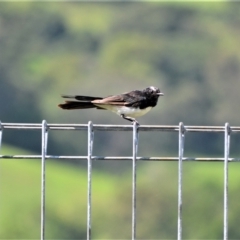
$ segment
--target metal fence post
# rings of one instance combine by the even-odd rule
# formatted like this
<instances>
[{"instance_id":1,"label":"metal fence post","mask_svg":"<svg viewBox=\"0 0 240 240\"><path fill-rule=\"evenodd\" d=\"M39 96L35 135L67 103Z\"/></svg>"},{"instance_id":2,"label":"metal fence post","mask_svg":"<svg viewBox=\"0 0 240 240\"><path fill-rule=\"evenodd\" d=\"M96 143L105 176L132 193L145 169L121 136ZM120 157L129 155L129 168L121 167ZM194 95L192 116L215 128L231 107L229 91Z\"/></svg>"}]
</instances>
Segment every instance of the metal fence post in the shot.
<instances>
[{"instance_id":1,"label":"metal fence post","mask_svg":"<svg viewBox=\"0 0 240 240\"><path fill-rule=\"evenodd\" d=\"M231 130L229 124L230 123L225 123L224 134L224 224L223 235L223 239L226 240L228 239L228 165L230 149L230 136Z\"/></svg>"},{"instance_id":2,"label":"metal fence post","mask_svg":"<svg viewBox=\"0 0 240 240\"><path fill-rule=\"evenodd\" d=\"M91 216L92 192L92 160L93 142L94 138L93 125L91 121L89 121L88 124L88 187L87 206L87 240L90 240L91 238Z\"/></svg>"},{"instance_id":3,"label":"metal fence post","mask_svg":"<svg viewBox=\"0 0 240 240\"><path fill-rule=\"evenodd\" d=\"M137 158L136 160L137 155L138 143L138 123L137 125L135 121L133 124L133 149L132 166L132 240L135 240L136 238L136 164Z\"/></svg>"},{"instance_id":4,"label":"metal fence post","mask_svg":"<svg viewBox=\"0 0 240 240\"><path fill-rule=\"evenodd\" d=\"M41 159L42 159L41 166L41 240L44 240L45 238L45 159L47 151L47 144L48 134L47 123L44 119L42 122L42 142Z\"/></svg>"},{"instance_id":5,"label":"metal fence post","mask_svg":"<svg viewBox=\"0 0 240 240\"><path fill-rule=\"evenodd\" d=\"M178 230L177 239L180 240L182 239L182 162L184 151L184 146L185 130L184 126L182 122L180 122L179 125L179 149L178 174Z\"/></svg>"}]
</instances>

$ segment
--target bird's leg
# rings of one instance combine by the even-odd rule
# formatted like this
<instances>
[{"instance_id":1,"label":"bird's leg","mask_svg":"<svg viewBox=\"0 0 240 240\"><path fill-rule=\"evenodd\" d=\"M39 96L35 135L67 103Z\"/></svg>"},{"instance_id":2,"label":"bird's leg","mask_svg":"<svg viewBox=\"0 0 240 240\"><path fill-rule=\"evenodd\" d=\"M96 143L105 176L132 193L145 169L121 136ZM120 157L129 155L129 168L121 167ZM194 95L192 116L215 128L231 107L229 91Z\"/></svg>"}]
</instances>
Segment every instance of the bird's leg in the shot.
<instances>
[{"instance_id":1,"label":"bird's leg","mask_svg":"<svg viewBox=\"0 0 240 240\"><path fill-rule=\"evenodd\" d=\"M122 118L127 120L133 123L136 122L137 125L139 125L138 121L136 119L129 117L127 117L123 114L121 114L121 116Z\"/></svg>"}]
</instances>

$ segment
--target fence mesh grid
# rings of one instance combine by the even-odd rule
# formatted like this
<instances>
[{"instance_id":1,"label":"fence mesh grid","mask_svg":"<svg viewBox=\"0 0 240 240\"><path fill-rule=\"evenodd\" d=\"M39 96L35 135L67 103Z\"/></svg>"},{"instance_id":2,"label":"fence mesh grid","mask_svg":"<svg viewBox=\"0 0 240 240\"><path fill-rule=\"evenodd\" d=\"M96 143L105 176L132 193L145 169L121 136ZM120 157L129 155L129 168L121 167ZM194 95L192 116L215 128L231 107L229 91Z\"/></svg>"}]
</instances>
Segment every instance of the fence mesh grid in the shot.
<instances>
[{"instance_id":1,"label":"fence mesh grid","mask_svg":"<svg viewBox=\"0 0 240 240\"><path fill-rule=\"evenodd\" d=\"M87 124L48 124L44 119L42 124L0 123L0 150L2 144L3 134L4 130L11 129L38 129L42 131L41 155L0 155L0 159L41 159L41 224L40 228L41 236L41 240L45 240L45 177L45 163L46 159L72 159L87 160L88 164L88 172L87 176L88 180L87 207L87 234L86 239L91 240L91 219L92 175L92 160L132 160L132 240L136 239L136 229L137 225L136 218L136 214L137 210L136 205L136 195L137 161L178 161L178 209L177 234L177 239L182 240L182 207L183 203L182 198L182 191L183 161L220 161L224 162L224 188L223 211L224 215L223 224L223 239L228 240L228 162L239 162L240 158L230 158L230 141L231 133L236 132L240 132L240 127L231 126L227 123L223 126L184 126L183 122L178 125L143 125L139 126L135 123L132 125L107 125L93 124L91 121ZM87 156L67 156L47 155L48 137L50 130L82 130L88 132L88 152ZM159 131L178 132L178 156L174 157L143 157L137 156L138 147L139 131ZM212 158L210 157L203 158L195 157L184 157L184 144L187 131L188 132L222 132L224 139L224 156ZM94 137L94 131L130 131L133 133L132 150L132 156L92 156L93 149Z\"/></svg>"}]
</instances>

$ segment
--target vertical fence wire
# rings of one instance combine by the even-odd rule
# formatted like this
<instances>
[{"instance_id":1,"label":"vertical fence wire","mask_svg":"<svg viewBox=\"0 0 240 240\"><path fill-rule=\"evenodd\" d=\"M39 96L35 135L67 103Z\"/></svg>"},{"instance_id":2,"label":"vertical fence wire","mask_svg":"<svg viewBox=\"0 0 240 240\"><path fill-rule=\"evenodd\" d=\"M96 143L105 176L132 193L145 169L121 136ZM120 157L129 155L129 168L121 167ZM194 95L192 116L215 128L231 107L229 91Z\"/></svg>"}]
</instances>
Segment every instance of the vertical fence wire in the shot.
<instances>
[{"instance_id":1,"label":"vertical fence wire","mask_svg":"<svg viewBox=\"0 0 240 240\"><path fill-rule=\"evenodd\" d=\"M44 120L43 119L42 126L42 142L41 159L42 157L41 166L41 240L44 240L45 238L45 158L47 151L47 143L48 135L47 122Z\"/></svg>"},{"instance_id":2,"label":"vertical fence wire","mask_svg":"<svg viewBox=\"0 0 240 240\"><path fill-rule=\"evenodd\" d=\"M138 126L135 121L133 125L133 149L132 166L132 240L135 240L136 238L136 161L138 146Z\"/></svg>"},{"instance_id":3,"label":"vertical fence wire","mask_svg":"<svg viewBox=\"0 0 240 240\"><path fill-rule=\"evenodd\" d=\"M91 121L89 121L88 124L88 177L87 175L88 180L88 184L87 203L87 240L90 240L91 238L91 213L92 195L92 158L93 144L94 134L93 129L93 125Z\"/></svg>"},{"instance_id":4,"label":"vertical fence wire","mask_svg":"<svg viewBox=\"0 0 240 240\"><path fill-rule=\"evenodd\" d=\"M2 142L3 128L0 120L0 151L1 153Z\"/></svg>"},{"instance_id":5,"label":"vertical fence wire","mask_svg":"<svg viewBox=\"0 0 240 240\"><path fill-rule=\"evenodd\" d=\"M184 151L184 144L185 134L185 130L184 126L182 122L180 122L179 125L179 155L178 174L178 228L177 239L180 240L182 239L182 162Z\"/></svg>"},{"instance_id":6,"label":"vertical fence wire","mask_svg":"<svg viewBox=\"0 0 240 240\"><path fill-rule=\"evenodd\" d=\"M0 120L0 149L1 151L2 142L3 128Z\"/></svg>"},{"instance_id":7,"label":"vertical fence wire","mask_svg":"<svg viewBox=\"0 0 240 240\"><path fill-rule=\"evenodd\" d=\"M223 235L223 239L226 240L228 239L228 165L230 149L230 136L231 130L228 122L225 124L224 139L224 218Z\"/></svg>"}]
</instances>

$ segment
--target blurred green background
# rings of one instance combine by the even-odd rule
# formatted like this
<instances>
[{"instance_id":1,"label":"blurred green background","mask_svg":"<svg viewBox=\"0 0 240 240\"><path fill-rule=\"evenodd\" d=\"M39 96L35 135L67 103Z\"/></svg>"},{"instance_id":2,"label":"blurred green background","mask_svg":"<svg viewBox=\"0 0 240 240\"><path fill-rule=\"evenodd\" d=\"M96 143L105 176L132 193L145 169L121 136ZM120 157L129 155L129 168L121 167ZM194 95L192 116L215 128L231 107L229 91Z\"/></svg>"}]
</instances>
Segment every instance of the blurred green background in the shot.
<instances>
[{"instance_id":1,"label":"blurred green background","mask_svg":"<svg viewBox=\"0 0 240 240\"><path fill-rule=\"evenodd\" d=\"M72 111L63 111L56 106L62 101L61 94L76 94L104 96L120 93L153 85L160 88L165 95L148 115L138 119L141 124L177 125L181 120L186 125L223 125L226 121L233 125L239 125L240 80L240 6L238 2L205 3L195 2L168 3L134 2L91 3L75 2L28 2L14 3L0 2L0 122L39 123L44 119L49 123L87 123L90 119L93 123L110 124L129 124L112 113L92 110ZM40 237L40 160L0 160L1 186L0 239L35 239ZM85 161L51 161L47 162L46 197L46 239L86 239L86 213L87 185ZM137 239L177 239L177 162L138 162L137 215ZM184 162L183 197L183 239L222 239L223 213L223 163L194 163ZM131 162L123 161L94 161L93 166L93 214L92 233L94 239L131 239ZM41 154L41 131L4 130L1 154ZM52 131L49 137L48 154L61 155L87 155L87 133L76 131ZM178 151L177 133L140 132L139 156L176 156ZM127 156L131 154L131 132L96 132L94 144L94 155L109 156ZM186 139L186 156L223 156L223 134L203 133L188 133ZM229 239L240 239L239 219L240 209L239 163L230 163L229 208ZM231 148L231 157L239 156L240 135L232 135Z\"/></svg>"}]
</instances>

